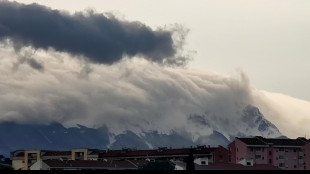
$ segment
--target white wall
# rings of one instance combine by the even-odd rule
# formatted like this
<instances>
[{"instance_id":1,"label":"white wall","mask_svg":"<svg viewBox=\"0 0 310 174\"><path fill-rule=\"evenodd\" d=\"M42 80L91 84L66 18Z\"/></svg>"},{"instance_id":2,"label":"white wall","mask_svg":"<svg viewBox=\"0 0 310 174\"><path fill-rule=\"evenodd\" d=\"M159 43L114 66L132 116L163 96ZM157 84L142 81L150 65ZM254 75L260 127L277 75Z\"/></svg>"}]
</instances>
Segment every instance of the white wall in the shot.
<instances>
[{"instance_id":1,"label":"white wall","mask_svg":"<svg viewBox=\"0 0 310 174\"><path fill-rule=\"evenodd\" d=\"M43 159L40 160L33 164L30 168L30 170L49 170L49 166L45 163L41 160Z\"/></svg>"},{"instance_id":2,"label":"white wall","mask_svg":"<svg viewBox=\"0 0 310 174\"><path fill-rule=\"evenodd\" d=\"M238 162L238 163L243 165L246 166L253 166L254 162L253 159L244 159ZM250 164L251 165L247 165L248 161Z\"/></svg>"},{"instance_id":3,"label":"white wall","mask_svg":"<svg viewBox=\"0 0 310 174\"><path fill-rule=\"evenodd\" d=\"M209 163L208 158L198 158L194 160L194 163L200 165L208 165ZM204 162L205 162L205 164L201 164Z\"/></svg>"}]
</instances>

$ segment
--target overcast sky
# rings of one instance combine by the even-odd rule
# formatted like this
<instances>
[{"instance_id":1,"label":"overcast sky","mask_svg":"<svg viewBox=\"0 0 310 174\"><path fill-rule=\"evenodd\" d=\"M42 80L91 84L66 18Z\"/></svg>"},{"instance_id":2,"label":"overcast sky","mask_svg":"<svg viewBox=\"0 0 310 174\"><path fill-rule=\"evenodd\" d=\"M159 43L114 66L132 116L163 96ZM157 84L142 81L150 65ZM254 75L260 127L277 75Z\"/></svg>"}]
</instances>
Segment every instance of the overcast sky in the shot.
<instances>
[{"instance_id":1,"label":"overcast sky","mask_svg":"<svg viewBox=\"0 0 310 174\"><path fill-rule=\"evenodd\" d=\"M310 101L310 79L308 75L310 74L310 1L306 0L236 0L232 1L228 0L203 0L199 1L183 0L113 0L71 0L18 0L18 2L29 3L36 2L57 9L67 10L71 12L80 11L90 8L94 9L98 12L112 12L119 17L132 21L140 21L154 28L177 23L182 25L190 30L186 40L187 44L185 48L189 51L197 51L192 55L193 59L188 66L213 70L225 74L231 74L236 68L240 68L247 73L253 85L260 89L281 93Z\"/></svg>"},{"instance_id":2,"label":"overcast sky","mask_svg":"<svg viewBox=\"0 0 310 174\"><path fill-rule=\"evenodd\" d=\"M306 0L233 0L196 1L184 0L67 0L17 0L27 4L37 2L42 5L25 5L0 1L0 121L8 121L46 123L57 121L69 126L79 123L93 128L105 124L120 132L133 129L146 130L160 130L165 132L187 128L191 133L197 132L201 135L212 132L189 124L188 116L194 113L207 116L215 130L222 131L227 137L236 135L240 132L247 132L252 135L256 134L254 126L242 131L242 109L248 105L257 106L268 120L275 124L283 134L292 137L310 135L310 92L309 66L310 62L310 1ZM63 9L68 12L58 12Z\"/></svg>"}]
</instances>

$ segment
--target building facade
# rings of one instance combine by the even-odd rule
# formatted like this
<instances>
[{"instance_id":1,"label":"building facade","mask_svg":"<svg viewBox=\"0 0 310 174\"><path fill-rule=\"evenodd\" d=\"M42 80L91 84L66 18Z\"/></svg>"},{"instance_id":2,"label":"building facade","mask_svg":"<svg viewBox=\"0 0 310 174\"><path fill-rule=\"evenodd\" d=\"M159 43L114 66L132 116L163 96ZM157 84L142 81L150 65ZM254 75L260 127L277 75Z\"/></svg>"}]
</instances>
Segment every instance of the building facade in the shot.
<instances>
[{"instance_id":1,"label":"building facade","mask_svg":"<svg viewBox=\"0 0 310 174\"><path fill-rule=\"evenodd\" d=\"M281 169L290 170L302 170L309 169L309 163L310 141L304 138L290 139L269 139L257 136L253 138L237 138L230 144L228 148L229 152L229 162L236 164L242 164L248 166L252 166L256 164L270 164L277 167Z\"/></svg>"},{"instance_id":2,"label":"building facade","mask_svg":"<svg viewBox=\"0 0 310 174\"><path fill-rule=\"evenodd\" d=\"M114 150L84 149L73 149L70 151L59 151L37 150L20 150L11 152L12 167L16 170L30 170L32 165L32 169L45 168L47 163L52 169L51 165L63 163L69 161L73 164L98 164L94 162L72 163L72 161L135 161L144 160L148 161L165 160L183 160L189 156L190 148L175 149L169 148L165 148L161 148L149 150L141 150L125 148L121 150ZM217 148L204 146L198 146L193 148L194 156L197 160L197 163L201 163L203 165L207 165L215 163L223 163L228 162L228 150L221 146ZM54 161L58 161L57 163Z\"/></svg>"},{"instance_id":3,"label":"building facade","mask_svg":"<svg viewBox=\"0 0 310 174\"><path fill-rule=\"evenodd\" d=\"M39 150L19 150L12 152L11 153L12 167L16 170L29 170L31 166L41 159L44 160L59 160L63 161L74 160L97 160L98 158L98 154L94 152L98 151L99 150L91 149L73 149L70 151L59 151Z\"/></svg>"}]
</instances>

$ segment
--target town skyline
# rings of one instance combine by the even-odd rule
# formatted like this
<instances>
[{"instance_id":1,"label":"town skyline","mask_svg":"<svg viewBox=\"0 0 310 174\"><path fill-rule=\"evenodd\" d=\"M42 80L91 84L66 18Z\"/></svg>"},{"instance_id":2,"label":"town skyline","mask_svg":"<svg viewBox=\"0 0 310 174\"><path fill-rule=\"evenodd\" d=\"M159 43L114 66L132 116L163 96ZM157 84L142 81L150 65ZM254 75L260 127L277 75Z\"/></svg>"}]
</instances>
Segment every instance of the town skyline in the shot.
<instances>
[{"instance_id":1,"label":"town skyline","mask_svg":"<svg viewBox=\"0 0 310 174\"><path fill-rule=\"evenodd\" d=\"M307 168L308 162L303 164L298 153L308 154L308 138L310 134L310 81L309 75L310 17L310 1L306 0L203 0L199 1L181 0L88 0L0 0L0 162L1 166L7 167L8 160L2 156L19 149L49 149L60 150L81 147L96 149L120 149L124 147L140 149L155 149L161 147L181 148L200 145L223 146L236 155L236 161L228 167L247 167L248 162L294 170ZM35 169L43 165L50 167L61 165L61 161L36 161ZM251 142L261 142L257 145L267 148L260 154L252 153ZM190 149L188 168L194 168L193 151ZM138 168L135 162L127 160L126 165ZM95 163L94 166L109 167L108 163ZM236 142L236 151L228 149L235 147L227 146L232 142ZM29 169L28 161L17 161ZM73 160L70 165L85 165ZM33 152L33 156L42 156L41 152ZM184 163L176 162L180 169L184 167ZM289 150L277 149L281 144ZM160 165L171 167L171 162ZM287 160L281 153L288 153ZM237 151L240 146L242 154Z\"/></svg>"}]
</instances>

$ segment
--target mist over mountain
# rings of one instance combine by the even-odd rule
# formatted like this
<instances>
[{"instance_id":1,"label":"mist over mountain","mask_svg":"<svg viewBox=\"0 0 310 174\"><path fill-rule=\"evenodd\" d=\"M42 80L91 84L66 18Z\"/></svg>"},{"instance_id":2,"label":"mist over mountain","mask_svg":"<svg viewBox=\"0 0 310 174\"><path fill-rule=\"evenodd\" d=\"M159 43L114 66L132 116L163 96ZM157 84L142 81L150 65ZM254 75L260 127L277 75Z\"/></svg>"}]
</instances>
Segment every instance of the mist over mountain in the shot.
<instances>
[{"instance_id":1,"label":"mist over mountain","mask_svg":"<svg viewBox=\"0 0 310 174\"><path fill-rule=\"evenodd\" d=\"M198 145L207 145L216 146L221 145L225 147L237 136L247 137L256 135L270 137L278 137L282 135L274 125L264 118L257 108L249 105L243 112L244 120L241 124L244 128L245 132L240 132L237 134L233 134L218 129L220 127L231 126L224 122L220 123L223 125L213 125L211 121L207 121L207 115L199 116L197 115L189 117L189 120L193 122L201 128L212 130L211 134L207 136L192 137L187 133L178 132L173 130L167 134L160 133L157 131L144 132L136 133L128 130L118 134L113 133L105 126L100 127L95 129L86 127L78 124L77 127L66 128L59 123L53 123L46 125L24 124L19 124L12 122L6 122L0 123L0 154L4 154L8 156L11 151L23 149L34 149L57 150L69 150L73 148L117 149L127 148L150 149L161 147L170 147L177 148L188 147ZM223 135L229 135L228 139Z\"/></svg>"},{"instance_id":2,"label":"mist over mountain","mask_svg":"<svg viewBox=\"0 0 310 174\"><path fill-rule=\"evenodd\" d=\"M227 140L232 135L237 135L241 132L248 132L255 133L250 125L254 124L262 122L260 128L264 133L264 128L268 123L261 120L255 109L251 115L256 118L252 120L243 112L248 105L257 106L267 119L277 126L284 135L294 138L303 135L307 127L303 126L297 129L296 124L304 124L308 122L295 122L307 116L307 111L299 109L298 120L292 119L289 125L285 125L292 112L296 106L290 99L282 98L281 101L287 101L288 105L279 107L279 101L269 97L270 93L262 92L252 87L249 80L245 74L241 72L228 76L209 71L183 67L165 67L139 58L125 59L113 65L92 64L72 58L69 54L53 52L38 51L34 54L26 54L29 50L25 49L19 54L7 47L2 47L0 59L0 122L12 122L24 124L32 124L45 125L56 122L61 124L67 128L74 127L78 124L97 129L105 125L111 133L119 135L126 131L130 131L138 135L145 132L152 132L156 131L160 134L168 134L172 131L191 137L191 141L198 141L199 137L208 137L215 131L220 132ZM20 54L30 57L44 66L44 70L33 69L27 62L20 62ZM268 136L268 130L264 135Z\"/></svg>"}]
</instances>

